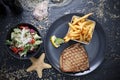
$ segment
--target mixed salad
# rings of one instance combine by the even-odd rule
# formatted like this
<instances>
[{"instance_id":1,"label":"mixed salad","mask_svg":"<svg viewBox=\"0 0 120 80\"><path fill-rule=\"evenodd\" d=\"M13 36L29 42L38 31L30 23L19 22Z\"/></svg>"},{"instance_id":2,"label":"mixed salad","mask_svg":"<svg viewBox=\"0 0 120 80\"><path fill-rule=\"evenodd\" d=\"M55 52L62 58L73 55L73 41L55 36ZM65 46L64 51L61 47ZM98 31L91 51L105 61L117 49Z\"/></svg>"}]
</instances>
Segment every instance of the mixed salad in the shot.
<instances>
[{"instance_id":1,"label":"mixed salad","mask_svg":"<svg viewBox=\"0 0 120 80\"><path fill-rule=\"evenodd\" d=\"M10 49L16 54L19 54L21 58L23 55L25 57L26 56L28 52L34 52L42 42L41 38L34 29L32 29L27 26L20 26L18 27L13 29L13 33L12 31L11 35L10 39L11 38L10 40L6 40L7 45L10 45Z\"/></svg>"}]
</instances>

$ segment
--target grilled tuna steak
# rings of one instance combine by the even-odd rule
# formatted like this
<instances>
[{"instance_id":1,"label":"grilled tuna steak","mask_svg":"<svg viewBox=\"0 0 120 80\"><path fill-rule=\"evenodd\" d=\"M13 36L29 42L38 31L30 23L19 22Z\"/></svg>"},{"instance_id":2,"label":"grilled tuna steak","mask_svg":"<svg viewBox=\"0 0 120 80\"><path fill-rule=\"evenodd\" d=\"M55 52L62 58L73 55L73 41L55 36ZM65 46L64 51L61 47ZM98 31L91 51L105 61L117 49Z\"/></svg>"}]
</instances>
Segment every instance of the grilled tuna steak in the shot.
<instances>
[{"instance_id":1,"label":"grilled tuna steak","mask_svg":"<svg viewBox=\"0 0 120 80\"><path fill-rule=\"evenodd\" d=\"M83 46L78 43L76 44L74 44L64 50L63 51L60 57L60 69L64 72L75 72L84 71L88 69L89 69L89 63L87 54Z\"/></svg>"}]
</instances>

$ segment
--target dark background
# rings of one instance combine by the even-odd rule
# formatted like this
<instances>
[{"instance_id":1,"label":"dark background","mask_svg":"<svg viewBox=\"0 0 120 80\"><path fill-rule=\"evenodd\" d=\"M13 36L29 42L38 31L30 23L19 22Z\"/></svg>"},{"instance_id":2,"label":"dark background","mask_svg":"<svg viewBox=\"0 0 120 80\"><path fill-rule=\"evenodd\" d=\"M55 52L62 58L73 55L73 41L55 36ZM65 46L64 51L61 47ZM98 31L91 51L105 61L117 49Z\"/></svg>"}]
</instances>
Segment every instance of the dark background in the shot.
<instances>
[{"instance_id":1,"label":"dark background","mask_svg":"<svg viewBox=\"0 0 120 80\"><path fill-rule=\"evenodd\" d=\"M37 27L42 35L42 37L44 37L48 29L53 22L60 17L66 14L73 13L82 13L86 14L90 12L93 12L94 14L92 17L100 23L106 34L107 46L105 54L105 58L103 62L96 70L89 74L84 76L76 77L72 77L64 75L55 70L54 68L45 70L43 72L43 78L42 76L41 80L120 80L120 0L73 0L71 3L65 6L61 7L49 7L49 17L42 21L38 21L33 17L32 12L25 9L24 10L22 14L18 15L13 14L13 13L8 10L8 14L4 16L0 16L0 80L39 80L38 76L37 76L36 72L27 73L26 70L31 64L32 63L28 60L19 60L9 55L5 48L5 37L9 29L19 23L24 22L30 23ZM37 56L38 56L42 53L40 51ZM46 62L50 63L49 62L46 58L45 61ZM41 25L42 27L39 26Z\"/></svg>"}]
</instances>

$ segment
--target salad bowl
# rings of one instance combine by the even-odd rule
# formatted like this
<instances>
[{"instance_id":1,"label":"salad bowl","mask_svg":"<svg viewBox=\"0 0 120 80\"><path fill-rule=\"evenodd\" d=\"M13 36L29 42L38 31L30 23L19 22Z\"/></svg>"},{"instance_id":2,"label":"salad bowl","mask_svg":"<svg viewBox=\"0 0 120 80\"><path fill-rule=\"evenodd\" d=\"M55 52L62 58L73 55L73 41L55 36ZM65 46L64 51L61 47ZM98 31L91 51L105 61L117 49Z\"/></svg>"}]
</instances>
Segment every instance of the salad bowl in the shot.
<instances>
[{"instance_id":1,"label":"salad bowl","mask_svg":"<svg viewBox=\"0 0 120 80\"><path fill-rule=\"evenodd\" d=\"M10 29L9 30L6 37L6 48L9 54L10 54L16 58L21 59L29 59L29 58L34 56L40 51L41 47L42 39L40 34L37 28L32 25L28 23L22 23L18 24Z\"/></svg>"}]
</instances>

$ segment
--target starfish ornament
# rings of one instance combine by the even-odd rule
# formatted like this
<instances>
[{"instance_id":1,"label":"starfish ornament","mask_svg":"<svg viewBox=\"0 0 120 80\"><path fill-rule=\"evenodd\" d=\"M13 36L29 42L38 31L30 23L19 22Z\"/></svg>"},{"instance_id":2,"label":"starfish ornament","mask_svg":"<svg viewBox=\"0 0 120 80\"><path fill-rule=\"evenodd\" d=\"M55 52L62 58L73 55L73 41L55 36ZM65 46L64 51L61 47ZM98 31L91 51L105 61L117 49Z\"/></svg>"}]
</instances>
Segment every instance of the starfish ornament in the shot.
<instances>
[{"instance_id":1,"label":"starfish ornament","mask_svg":"<svg viewBox=\"0 0 120 80\"><path fill-rule=\"evenodd\" d=\"M27 72L36 71L38 75L39 78L43 77L42 76L42 70L47 68L51 68L51 65L48 64L44 62L45 54L46 53L42 53L42 55L37 59L33 57L30 58L30 59L32 63L32 64L27 70Z\"/></svg>"}]
</instances>

